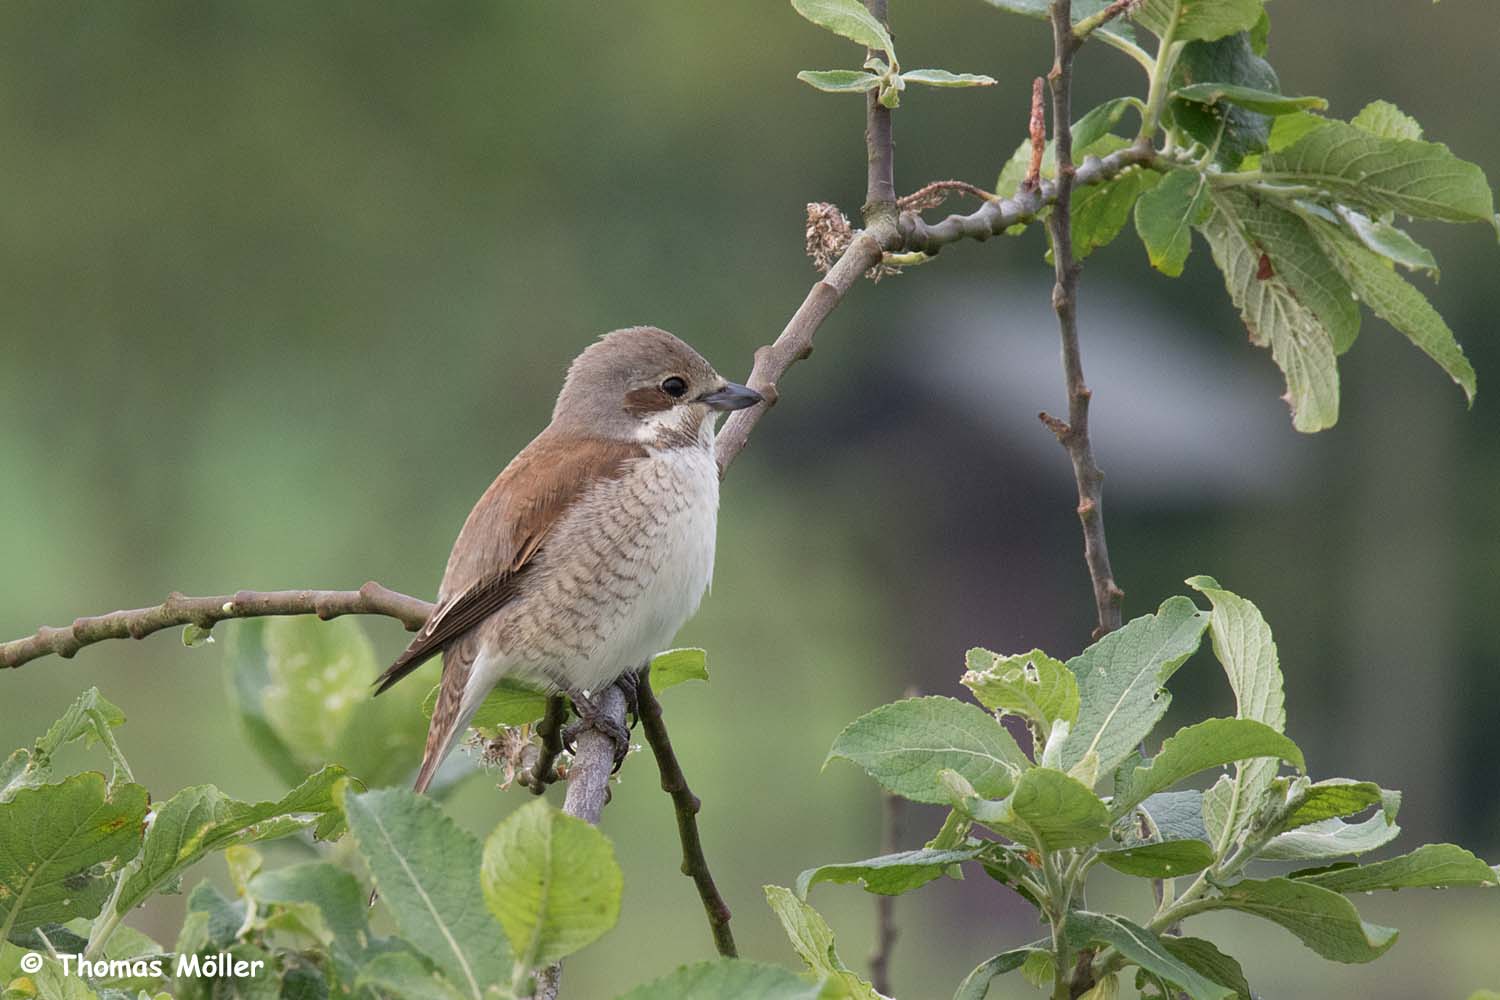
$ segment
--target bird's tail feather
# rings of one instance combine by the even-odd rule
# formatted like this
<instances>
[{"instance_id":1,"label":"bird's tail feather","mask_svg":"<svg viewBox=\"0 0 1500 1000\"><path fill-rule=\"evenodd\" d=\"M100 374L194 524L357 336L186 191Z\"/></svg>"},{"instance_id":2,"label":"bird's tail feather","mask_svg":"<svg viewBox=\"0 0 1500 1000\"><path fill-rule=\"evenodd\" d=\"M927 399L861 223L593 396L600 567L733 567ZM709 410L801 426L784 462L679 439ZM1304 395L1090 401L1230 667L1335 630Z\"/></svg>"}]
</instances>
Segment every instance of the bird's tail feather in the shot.
<instances>
[{"instance_id":1,"label":"bird's tail feather","mask_svg":"<svg viewBox=\"0 0 1500 1000\"><path fill-rule=\"evenodd\" d=\"M413 789L419 794L425 793L442 765L482 702L481 698L468 698L464 689L446 683L441 686L430 724L422 760Z\"/></svg>"}]
</instances>

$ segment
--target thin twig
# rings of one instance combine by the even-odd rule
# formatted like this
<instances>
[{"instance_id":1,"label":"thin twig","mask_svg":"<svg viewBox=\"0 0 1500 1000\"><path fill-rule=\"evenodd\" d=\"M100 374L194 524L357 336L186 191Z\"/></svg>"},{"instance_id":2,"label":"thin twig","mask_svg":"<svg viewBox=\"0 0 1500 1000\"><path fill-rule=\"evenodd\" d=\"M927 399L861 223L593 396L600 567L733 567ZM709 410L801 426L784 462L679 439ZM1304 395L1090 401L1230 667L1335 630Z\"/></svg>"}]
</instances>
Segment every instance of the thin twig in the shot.
<instances>
[{"instance_id":1,"label":"thin twig","mask_svg":"<svg viewBox=\"0 0 1500 1000\"><path fill-rule=\"evenodd\" d=\"M661 705L650 686L649 667L640 672L637 688L638 710L643 732L656 760L662 788L672 798L682 850L681 872L692 879L699 894L718 954L723 957L736 957L738 953L730 925L731 911L717 888L704 853L696 817L701 808L701 801L690 789L674 750L664 720Z\"/></svg>"},{"instance_id":2,"label":"thin twig","mask_svg":"<svg viewBox=\"0 0 1500 1000\"><path fill-rule=\"evenodd\" d=\"M544 793L547 787L559 778L555 770L556 763L563 751L562 730L567 714L567 704L563 695L552 695L548 699L544 716L535 729L540 739L540 747L532 766L524 771L518 780L536 795Z\"/></svg>"},{"instance_id":3,"label":"thin twig","mask_svg":"<svg viewBox=\"0 0 1500 1000\"><path fill-rule=\"evenodd\" d=\"M950 194L966 195L985 202L996 198L994 194L968 182L957 180L939 180L930 182L917 190L896 200L899 208L904 211L923 211L940 206Z\"/></svg>"},{"instance_id":4,"label":"thin twig","mask_svg":"<svg viewBox=\"0 0 1500 1000\"><path fill-rule=\"evenodd\" d=\"M1110 565L1104 529L1102 498L1103 475L1095 459L1089 434L1089 410L1091 394L1084 377L1077 325L1079 263L1074 258L1071 229L1071 200L1075 182L1071 129L1071 90L1073 58L1083 41L1074 34L1071 22L1071 0L1052 0L1050 9L1054 40L1054 64L1048 76L1052 94L1052 128L1057 170L1053 209L1047 220L1055 264L1054 308L1058 316L1068 403L1068 418L1065 423L1044 413L1039 416L1056 435L1071 458L1079 497L1077 510L1084 536L1085 558L1095 595L1097 626L1093 632L1096 639L1120 626L1123 593L1116 583Z\"/></svg>"},{"instance_id":5,"label":"thin twig","mask_svg":"<svg viewBox=\"0 0 1500 1000\"><path fill-rule=\"evenodd\" d=\"M1029 189L1035 188L1040 182L1046 144L1046 131L1043 95L1044 79L1038 76L1033 83L1028 129L1031 146L1029 165L1022 186Z\"/></svg>"},{"instance_id":6,"label":"thin twig","mask_svg":"<svg viewBox=\"0 0 1500 1000\"><path fill-rule=\"evenodd\" d=\"M875 897L876 920L875 941L869 960L871 984L877 992L887 996L892 994L889 976L890 958L899 933L894 921L895 896L882 894ZM883 791L883 825L881 853L887 855L895 853L899 850L903 799L891 793Z\"/></svg>"},{"instance_id":7,"label":"thin twig","mask_svg":"<svg viewBox=\"0 0 1500 1000\"><path fill-rule=\"evenodd\" d=\"M301 590L262 592L243 590L229 596L189 597L173 592L161 605L76 619L70 626L60 628L42 627L29 637L0 644L0 667L18 667L34 659L51 654L71 659L81 648L107 639L142 638L167 628L195 625L207 630L222 620L257 617L314 614L325 620L349 614L377 615L397 619L411 631L421 627L434 607L430 602L395 592L371 580L355 591Z\"/></svg>"}]
</instances>

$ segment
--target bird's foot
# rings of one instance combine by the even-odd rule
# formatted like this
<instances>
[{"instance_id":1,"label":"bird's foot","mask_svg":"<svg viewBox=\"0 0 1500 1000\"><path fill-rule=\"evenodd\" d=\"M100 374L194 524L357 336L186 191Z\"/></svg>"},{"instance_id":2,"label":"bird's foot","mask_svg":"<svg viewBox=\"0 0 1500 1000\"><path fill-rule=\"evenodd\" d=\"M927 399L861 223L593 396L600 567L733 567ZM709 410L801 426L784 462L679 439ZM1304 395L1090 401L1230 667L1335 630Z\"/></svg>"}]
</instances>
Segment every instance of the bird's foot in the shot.
<instances>
[{"instance_id":1,"label":"bird's foot","mask_svg":"<svg viewBox=\"0 0 1500 1000\"><path fill-rule=\"evenodd\" d=\"M562 730L563 745L571 752L576 752L576 740L584 731L592 729L604 735L612 741L614 746L614 771L618 771L630 749L630 730L618 720L605 713L594 697L575 690L568 693L578 718Z\"/></svg>"}]
</instances>

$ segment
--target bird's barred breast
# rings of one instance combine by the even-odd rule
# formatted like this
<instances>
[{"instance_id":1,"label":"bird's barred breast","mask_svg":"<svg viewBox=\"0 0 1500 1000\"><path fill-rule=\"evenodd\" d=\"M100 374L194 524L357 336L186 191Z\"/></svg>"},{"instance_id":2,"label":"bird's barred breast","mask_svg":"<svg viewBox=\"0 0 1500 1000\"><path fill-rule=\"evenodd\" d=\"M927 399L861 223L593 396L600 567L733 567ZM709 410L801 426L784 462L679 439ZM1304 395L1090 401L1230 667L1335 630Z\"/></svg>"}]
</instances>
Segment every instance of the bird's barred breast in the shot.
<instances>
[{"instance_id":1,"label":"bird's barred breast","mask_svg":"<svg viewBox=\"0 0 1500 1000\"><path fill-rule=\"evenodd\" d=\"M526 596L498 617L498 646L511 672L596 691L670 644L675 634L697 609L713 571L719 480L711 446L698 445L652 450L620 478L603 482L577 501L552 530Z\"/></svg>"}]
</instances>

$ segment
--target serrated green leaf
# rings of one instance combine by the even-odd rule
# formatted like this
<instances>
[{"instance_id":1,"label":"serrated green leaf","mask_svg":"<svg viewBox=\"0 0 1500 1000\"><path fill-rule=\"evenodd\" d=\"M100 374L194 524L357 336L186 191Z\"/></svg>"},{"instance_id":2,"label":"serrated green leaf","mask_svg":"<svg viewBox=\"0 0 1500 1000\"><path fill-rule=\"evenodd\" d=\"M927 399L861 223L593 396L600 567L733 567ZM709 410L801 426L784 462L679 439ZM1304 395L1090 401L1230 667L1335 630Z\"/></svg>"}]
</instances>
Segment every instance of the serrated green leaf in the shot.
<instances>
[{"instance_id":1,"label":"serrated green leaf","mask_svg":"<svg viewBox=\"0 0 1500 1000\"><path fill-rule=\"evenodd\" d=\"M931 86L946 87L972 87L993 85L998 81L986 75L969 74L965 73L957 74L942 69L916 69L902 71L901 76L907 83L919 83Z\"/></svg>"},{"instance_id":2,"label":"serrated green leaf","mask_svg":"<svg viewBox=\"0 0 1500 1000\"><path fill-rule=\"evenodd\" d=\"M1135 14L1136 20L1159 37L1166 38L1170 31L1170 41L1213 40L1239 32L1247 32L1257 25L1263 13L1263 0L1145 0Z\"/></svg>"},{"instance_id":3,"label":"serrated green leaf","mask_svg":"<svg viewBox=\"0 0 1500 1000\"><path fill-rule=\"evenodd\" d=\"M1190 252L1192 227L1202 222L1209 208L1207 176L1202 172L1187 170L1174 170L1136 202L1134 215L1136 227L1153 267L1172 277L1180 276Z\"/></svg>"},{"instance_id":4,"label":"serrated green leaf","mask_svg":"<svg viewBox=\"0 0 1500 1000\"><path fill-rule=\"evenodd\" d=\"M797 79L821 91L830 92L863 93L880 85L880 78L868 72L851 70L830 70L828 71L802 71L797 74Z\"/></svg>"},{"instance_id":5,"label":"serrated green leaf","mask_svg":"<svg viewBox=\"0 0 1500 1000\"><path fill-rule=\"evenodd\" d=\"M484 847L481 883L486 904L507 933L518 962L528 968L550 964L582 949L612 928L618 918L624 879L607 836L585 821L563 813L541 798L514 811L492 832Z\"/></svg>"},{"instance_id":6,"label":"serrated green leaf","mask_svg":"<svg viewBox=\"0 0 1500 1000\"><path fill-rule=\"evenodd\" d=\"M1174 672L1197 649L1208 620L1187 598L1175 597L1162 604L1155 614L1139 617L1099 640L1067 663L1080 682L1080 707L1077 720L1060 747L1059 767L1070 769L1092 751L1099 754L1101 772L1110 773L1151 731L1167 709L1171 699L1162 687Z\"/></svg>"},{"instance_id":7,"label":"serrated green leaf","mask_svg":"<svg viewBox=\"0 0 1500 1000\"><path fill-rule=\"evenodd\" d=\"M1301 770L1305 765L1301 751L1291 739L1267 725L1250 719L1210 719L1182 729L1163 743L1160 751L1148 766L1135 768L1128 783L1128 794L1117 796L1112 810L1119 816L1150 795L1168 788L1190 775L1209 768L1259 758L1287 761Z\"/></svg>"},{"instance_id":8,"label":"serrated green leaf","mask_svg":"<svg viewBox=\"0 0 1500 1000\"><path fill-rule=\"evenodd\" d=\"M1245 880L1223 889L1207 908L1230 909L1255 915L1276 923L1288 930L1317 954L1332 961L1358 963L1371 961L1383 954L1396 940L1397 930L1363 922L1352 904L1342 895L1322 887L1284 878Z\"/></svg>"},{"instance_id":9,"label":"serrated green leaf","mask_svg":"<svg viewBox=\"0 0 1500 1000\"><path fill-rule=\"evenodd\" d=\"M1232 299L1257 346L1268 347L1287 382L1286 400L1291 408L1294 428L1308 434L1333 426L1338 417L1339 393L1335 340L1323 320L1290 283L1291 274L1306 278L1308 287L1319 287L1316 278L1331 274L1340 285L1345 283L1325 260L1321 269L1313 259L1319 255L1315 245L1309 250L1296 249L1301 245L1282 217L1291 215L1266 203L1255 204L1246 194L1224 189L1210 194L1211 214L1201 228ZM1249 232L1245 223L1251 216L1259 220L1258 234L1278 233L1286 238L1282 260L1292 262L1285 274L1277 270L1274 261ZM1325 289L1327 302L1333 302L1331 285Z\"/></svg>"},{"instance_id":10,"label":"serrated green leaf","mask_svg":"<svg viewBox=\"0 0 1500 1000\"><path fill-rule=\"evenodd\" d=\"M1154 933L1121 917L1079 910L1068 913L1064 926L1064 934L1071 948L1080 949L1096 943L1114 946L1127 960L1179 987L1195 1000L1224 1000L1233 996L1233 991L1207 978L1177 958Z\"/></svg>"},{"instance_id":11,"label":"serrated green leaf","mask_svg":"<svg viewBox=\"0 0 1500 1000\"><path fill-rule=\"evenodd\" d=\"M720 959L681 966L672 973L636 988L621 996L619 1000L743 1000L826 1000L822 982L811 983L780 966L739 959Z\"/></svg>"},{"instance_id":12,"label":"serrated green leaf","mask_svg":"<svg viewBox=\"0 0 1500 1000\"><path fill-rule=\"evenodd\" d=\"M792 0L792 6L801 16L817 25L876 51L884 51L893 63L897 60L891 39L884 26L857 0Z\"/></svg>"},{"instance_id":13,"label":"serrated green leaf","mask_svg":"<svg viewBox=\"0 0 1500 1000\"><path fill-rule=\"evenodd\" d=\"M0 943L38 926L97 915L115 884L115 873L139 852L148 804L147 790L136 784L121 784L110 791L102 773L90 771L72 775L57 784L18 789L9 801L0 805Z\"/></svg>"},{"instance_id":14,"label":"serrated green leaf","mask_svg":"<svg viewBox=\"0 0 1500 1000\"><path fill-rule=\"evenodd\" d=\"M1296 881L1315 885L1340 893L1367 892L1384 889L1395 890L1403 888L1442 888L1460 886L1492 886L1500 883L1500 875L1481 859L1463 848L1450 844L1428 844L1406 854L1389 860L1296 877Z\"/></svg>"},{"instance_id":15,"label":"serrated green leaf","mask_svg":"<svg viewBox=\"0 0 1500 1000\"><path fill-rule=\"evenodd\" d=\"M1278 152L1290 147L1311 132L1333 123L1333 120L1307 112L1300 112L1295 114L1279 116L1275 120L1270 133L1268 144L1268 152Z\"/></svg>"},{"instance_id":16,"label":"serrated green leaf","mask_svg":"<svg viewBox=\"0 0 1500 1000\"><path fill-rule=\"evenodd\" d=\"M304 830L338 809L332 794L334 786L347 774L341 767L328 766L309 777L279 800L248 803L229 798L212 785L190 786L170 798L157 809L142 847L139 865L127 879L116 903L116 912L125 915L207 853L239 844L279 838Z\"/></svg>"},{"instance_id":17,"label":"serrated green leaf","mask_svg":"<svg viewBox=\"0 0 1500 1000\"><path fill-rule=\"evenodd\" d=\"M796 880L795 891L799 898L806 899L810 887L821 882L858 884L868 892L881 895L899 895L917 888L942 876L950 867L974 859L985 849L982 844L943 850L924 849L899 852L856 862L828 864L803 871Z\"/></svg>"},{"instance_id":18,"label":"serrated green leaf","mask_svg":"<svg viewBox=\"0 0 1500 1000\"><path fill-rule=\"evenodd\" d=\"M419 997L425 1000L460 1000L465 994L461 993L439 973L426 966L416 955L409 952L394 951L377 954L359 970L356 987L375 989L379 994L397 997Z\"/></svg>"},{"instance_id":19,"label":"serrated green leaf","mask_svg":"<svg viewBox=\"0 0 1500 1000\"><path fill-rule=\"evenodd\" d=\"M261 872L252 877L246 885L250 897L262 904L299 904L315 906L333 937L332 952L352 981L358 964L363 960L370 937L366 897L354 875L328 862L309 862Z\"/></svg>"},{"instance_id":20,"label":"serrated green leaf","mask_svg":"<svg viewBox=\"0 0 1500 1000\"><path fill-rule=\"evenodd\" d=\"M1031 953L1040 949L1027 947L1004 952L985 961L970 972L960 984L951 1000L985 1000L992 980L1001 975L1021 968Z\"/></svg>"},{"instance_id":21,"label":"serrated green leaf","mask_svg":"<svg viewBox=\"0 0 1500 1000\"><path fill-rule=\"evenodd\" d=\"M709 676L706 664L706 649L688 647L669 650L657 654L650 660L650 680L653 692L658 694L667 689L685 682L695 680L708 681Z\"/></svg>"},{"instance_id":22,"label":"serrated green leaf","mask_svg":"<svg viewBox=\"0 0 1500 1000\"><path fill-rule=\"evenodd\" d=\"M1194 839L1169 840L1100 852L1099 860L1111 867L1126 874L1149 878L1172 878L1195 873L1204 869L1215 861L1214 850L1205 841Z\"/></svg>"},{"instance_id":23,"label":"serrated green leaf","mask_svg":"<svg viewBox=\"0 0 1500 1000\"><path fill-rule=\"evenodd\" d=\"M975 647L966 654L966 672L960 680L985 707L995 712L1020 716L1039 728L1044 735L1056 720L1061 719L1070 723L1076 719L1079 703L1078 682L1066 665L1038 649L1026 653L1003 656Z\"/></svg>"},{"instance_id":24,"label":"serrated green leaf","mask_svg":"<svg viewBox=\"0 0 1500 1000\"><path fill-rule=\"evenodd\" d=\"M1206 596L1212 604L1209 627L1214 653L1225 672L1236 699L1236 717L1259 722L1279 733L1285 730L1284 690L1276 647L1269 627L1253 603L1221 587L1214 579L1200 575L1185 582ZM1278 768L1278 760L1264 758L1237 764L1231 784L1232 807L1224 829L1237 834L1258 806Z\"/></svg>"},{"instance_id":25,"label":"serrated green leaf","mask_svg":"<svg viewBox=\"0 0 1500 1000\"><path fill-rule=\"evenodd\" d=\"M963 776L980 795L996 798L1009 794L1015 775L1031 764L1010 735L991 715L974 705L943 697L925 697L905 700L882 706L851 723L837 738L824 763L839 757L861 766L887 790L914 801L941 804L949 801L938 779L939 771L950 769Z\"/></svg>"},{"instance_id":26,"label":"serrated green leaf","mask_svg":"<svg viewBox=\"0 0 1500 1000\"><path fill-rule=\"evenodd\" d=\"M1374 313L1406 336L1413 344L1441 367L1462 390L1471 406L1477 389L1476 375L1451 329L1422 293L1393 270L1381 257L1350 239L1345 232L1315 219L1310 224L1319 244L1355 293Z\"/></svg>"},{"instance_id":27,"label":"serrated green leaf","mask_svg":"<svg viewBox=\"0 0 1500 1000\"><path fill-rule=\"evenodd\" d=\"M1376 100L1363 108L1349 123L1354 126L1381 138L1393 139L1420 140L1423 134L1423 129L1415 119L1401 111L1396 105L1383 100Z\"/></svg>"},{"instance_id":28,"label":"serrated green leaf","mask_svg":"<svg viewBox=\"0 0 1500 1000\"><path fill-rule=\"evenodd\" d=\"M1492 195L1482 169L1453 155L1445 145L1406 139L1382 138L1354 125L1332 122L1311 132L1285 150L1267 155L1262 161L1262 174L1271 182L1319 187L1343 203L1363 208L1376 215L1391 211L1415 217L1455 222L1489 222L1495 210Z\"/></svg>"},{"instance_id":29,"label":"serrated green leaf","mask_svg":"<svg viewBox=\"0 0 1500 1000\"><path fill-rule=\"evenodd\" d=\"M511 953L501 929L488 912L480 884L481 849L477 840L452 822L432 800L403 789L380 789L361 794L350 792L344 795L344 805L354 839L379 891L382 904L391 912L402 936L431 961L464 995L480 1000L486 985L508 981L512 968Z\"/></svg>"},{"instance_id":30,"label":"serrated green leaf","mask_svg":"<svg viewBox=\"0 0 1500 1000\"><path fill-rule=\"evenodd\" d=\"M15 750L0 766L0 803L8 802L20 789L42 786L52 776L52 756L64 746L80 739L88 746L102 742L115 765L115 775L110 784L120 777L129 780L129 768L113 737L112 729L125 723L125 716L121 710L102 696L96 687L91 687L80 695L30 748Z\"/></svg>"},{"instance_id":31,"label":"serrated green leaf","mask_svg":"<svg viewBox=\"0 0 1500 1000\"><path fill-rule=\"evenodd\" d=\"M1161 944L1178 959L1212 981L1232 990L1237 1000L1251 1000L1250 988L1240 965L1235 959L1219 950L1212 942L1201 938L1172 936L1160 937Z\"/></svg>"},{"instance_id":32,"label":"serrated green leaf","mask_svg":"<svg viewBox=\"0 0 1500 1000\"><path fill-rule=\"evenodd\" d=\"M1381 805L1383 792L1375 783L1354 781L1347 779L1329 779L1311 785L1303 799L1282 822L1285 830L1325 820L1352 815L1372 806Z\"/></svg>"},{"instance_id":33,"label":"serrated green leaf","mask_svg":"<svg viewBox=\"0 0 1500 1000\"><path fill-rule=\"evenodd\" d=\"M1304 825L1274 837L1257 854L1258 859L1299 861L1329 859L1365 853L1389 843L1399 835L1401 829L1388 814L1377 814L1361 823L1350 824L1338 819L1330 819Z\"/></svg>"},{"instance_id":34,"label":"serrated green leaf","mask_svg":"<svg viewBox=\"0 0 1500 1000\"><path fill-rule=\"evenodd\" d=\"M822 916L788 889L773 885L763 886L768 904L776 915L797 953L814 975L832 980L842 986L844 995L853 1000L880 1000L880 996L871 985L851 971L838 956L834 934Z\"/></svg>"},{"instance_id":35,"label":"serrated green leaf","mask_svg":"<svg viewBox=\"0 0 1500 1000\"><path fill-rule=\"evenodd\" d=\"M1175 90L1172 96L1178 99L1211 106L1221 102L1231 104L1270 116L1282 116L1309 109L1325 109L1328 101L1320 97L1306 96L1296 97L1229 83L1207 82L1187 85Z\"/></svg>"},{"instance_id":36,"label":"serrated green leaf","mask_svg":"<svg viewBox=\"0 0 1500 1000\"><path fill-rule=\"evenodd\" d=\"M970 810L975 820L1013 839L1040 850L1050 851L1092 845L1109 834L1109 810L1089 787L1063 772L1045 766L1026 770L1017 781L1013 792L1001 801L963 799L955 802L956 807Z\"/></svg>"}]
</instances>

